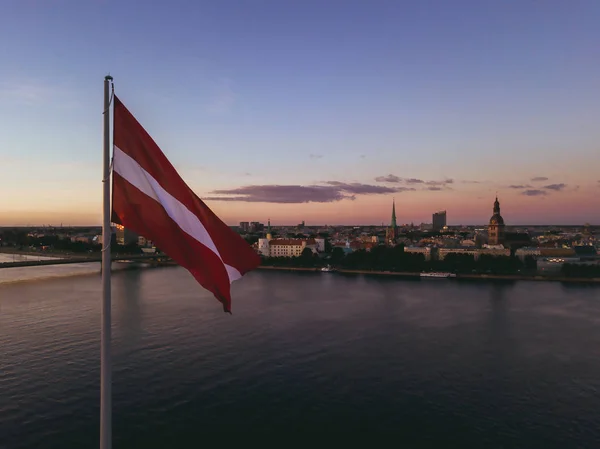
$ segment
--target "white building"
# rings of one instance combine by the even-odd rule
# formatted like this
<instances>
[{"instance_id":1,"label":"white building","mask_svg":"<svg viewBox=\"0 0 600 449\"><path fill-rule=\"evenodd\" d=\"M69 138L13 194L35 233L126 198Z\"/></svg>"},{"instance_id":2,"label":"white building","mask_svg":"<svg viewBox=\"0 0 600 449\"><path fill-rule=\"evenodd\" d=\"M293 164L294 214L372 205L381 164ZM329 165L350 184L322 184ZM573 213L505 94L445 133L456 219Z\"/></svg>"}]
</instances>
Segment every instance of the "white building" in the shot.
<instances>
[{"instance_id":1,"label":"white building","mask_svg":"<svg viewBox=\"0 0 600 449\"><path fill-rule=\"evenodd\" d=\"M274 239L260 238L258 244L258 250L263 256L270 257L299 257L305 248L311 249L314 253L319 252L320 248L324 249L324 239Z\"/></svg>"}]
</instances>

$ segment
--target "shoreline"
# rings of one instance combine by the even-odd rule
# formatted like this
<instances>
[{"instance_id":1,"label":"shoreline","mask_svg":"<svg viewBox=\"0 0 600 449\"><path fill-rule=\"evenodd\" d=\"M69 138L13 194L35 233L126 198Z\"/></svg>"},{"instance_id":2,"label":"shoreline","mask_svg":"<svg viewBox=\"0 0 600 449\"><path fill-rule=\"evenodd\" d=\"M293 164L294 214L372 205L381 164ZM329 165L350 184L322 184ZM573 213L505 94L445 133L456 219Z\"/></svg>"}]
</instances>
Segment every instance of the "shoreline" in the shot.
<instances>
[{"instance_id":1,"label":"shoreline","mask_svg":"<svg viewBox=\"0 0 600 449\"><path fill-rule=\"evenodd\" d=\"M20 250L10 247L0 247L0 254L9 255L32 256L38 256L42 257L63 259L64 258L86 258L85 253L54 252L42 251Z\"/></svg>"},{"instance_id":2,"label":"shoreline","mask_svg":"<svg viewBox=\"0 0 600 449\"><path fill-rule=\"evenodd\" d=\"M21 261L0 263L0 268L13 268L31 266L58 265L81 262L91 262L93 258L88 255L74 255L62 253L49 253L23 250L19 251L12 248L0 247L0 254L10 254L49 257L44 261ZM572 278L563 276L527 275L515 274L511 275L491 274L457 274L455 278L447 279L466 280L492 280L517 281L554 282L600 284L600 277L592 278ZM389 276L402 278L421 279L420 272L400 272L365 270L335 269L332 273L355 275ZM267 266L261 265L256 269L268 271L310 272L320 273L322 268L308 267L289 267ZM146 262L149 266L156 267L177 265L171 261L163 261L161 262ZM59 261L55 259L63 259Z\"/></svg>"},{"instance_id":3,"label":"shoreline","mask_svg":"<svg viewBox=\"0 0 600 449\"><path fill-rule=\"evenodd\" d=\"M550 282L587 283L600 284L600 278L572 278L561 276L523 275L476 274L457 274L455 278L443 278L441 279L454 280L508 280L513 281L520 280L525 281ZM422 279L419 272L396 272L382 271L360 270L336 269L333 273L363 275L388 276L406 278ZM286 267L260 266L257 269L265 270L280 271L313 272L321 272L320 268Z\"/></svg>"}]
</instances>

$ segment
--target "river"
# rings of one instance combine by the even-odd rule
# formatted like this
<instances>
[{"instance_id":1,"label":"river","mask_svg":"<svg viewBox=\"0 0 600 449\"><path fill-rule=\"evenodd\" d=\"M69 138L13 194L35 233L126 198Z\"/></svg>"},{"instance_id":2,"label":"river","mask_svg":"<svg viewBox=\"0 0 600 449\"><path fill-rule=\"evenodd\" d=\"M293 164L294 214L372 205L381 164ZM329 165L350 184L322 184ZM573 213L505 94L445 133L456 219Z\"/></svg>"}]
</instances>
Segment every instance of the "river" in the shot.
<instances>
[{"instance_id":1,"label":"river","mask_svg":"<svg viewBox=\"0 0 600 449\"><path fill-rule=\"evenodd\" d=\"M113 278L114 448L200 447L220 437L260 431L288 437L297 433L336 434L337 443L369 431L389 444L391 433L398 447L521 448L600 448L600 287L545 282L471 282L451 280L404 280L325 273L252 272L233 286L233 315L224 314L219 303L179 267L114 272ZM85 268L64 266L0 269L0 385L0 449L98 448L99 424L99 360L100 280L97 264L82 264Z\"/></svg>"}]
</instances>

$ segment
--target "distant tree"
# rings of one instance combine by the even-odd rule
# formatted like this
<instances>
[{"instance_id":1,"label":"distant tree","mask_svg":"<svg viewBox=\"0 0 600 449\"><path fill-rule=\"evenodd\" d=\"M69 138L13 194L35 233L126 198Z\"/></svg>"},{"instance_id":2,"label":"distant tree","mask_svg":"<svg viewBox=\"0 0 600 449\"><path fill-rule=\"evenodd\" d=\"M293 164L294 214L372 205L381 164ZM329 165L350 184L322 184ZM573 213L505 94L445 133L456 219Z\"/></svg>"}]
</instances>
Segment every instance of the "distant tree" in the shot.
<instances>
[{"instance_id":1,"label":"distant tree","mask_svg":"<svg viewBox=\"0 0 600 449\"><path fill-rule=\"evenodd\" d=\"M537 270L537 261L534 257L530 256L526 256L524 260L524 267L528 270L534 271Z\"/></svg>"},{"instance_id":2,"label":"distant tree","mask_svg":"<svg viewBox=\"0 0 600 449\"><path fill-rule=\"evenodd\" d=\"M332 264L339 264L344 258L344 250L340 247L334 247L331 252L331 260Z\"/></svg>"},{"instance_id":3,"label":"distant tree","mask_svg":"<svg viewBox=\"0 0 600 449\"><path fill-rule=\"evenodd\" d=\"M312 249L308 248L304 248L302 252L297 261L301 266L306 267L312 266L314 262L313 253Z\"/></svg>"},{"instance_id":4,"label":"distant tree","mask_svg":"<svg viewBox=\"0 0 600 449\"><path fill-rule=\"evenodd\" d=\"M253 245L253 244L258 242L259 238L257 235L247 235L243 237L249 245Z\"/></svg>"}]
</instances>

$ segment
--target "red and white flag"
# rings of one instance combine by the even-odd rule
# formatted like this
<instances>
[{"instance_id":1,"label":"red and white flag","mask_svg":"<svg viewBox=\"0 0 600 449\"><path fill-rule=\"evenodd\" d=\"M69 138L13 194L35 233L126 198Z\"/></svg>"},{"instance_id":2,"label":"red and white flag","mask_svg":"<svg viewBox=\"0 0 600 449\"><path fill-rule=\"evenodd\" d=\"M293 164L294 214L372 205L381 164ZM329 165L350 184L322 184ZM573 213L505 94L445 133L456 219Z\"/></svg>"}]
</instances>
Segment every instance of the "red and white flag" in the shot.
<instances>
[{"instance_id":1,"label":"red and white flag","mask_svg":"<svg viewBox=\"0 0 600 449\"><path fill-rule=\"evenodd\" d=\"M216 216L185 183L154 141L119 99L114 96L114 142L112 208L112 221L154 242L157 247L180 265L187 269L202 286L213 293L222 304L226 313L231 311L230 284L260 264L260 258L246 241Z\"/></svg>"}]
</instances>

